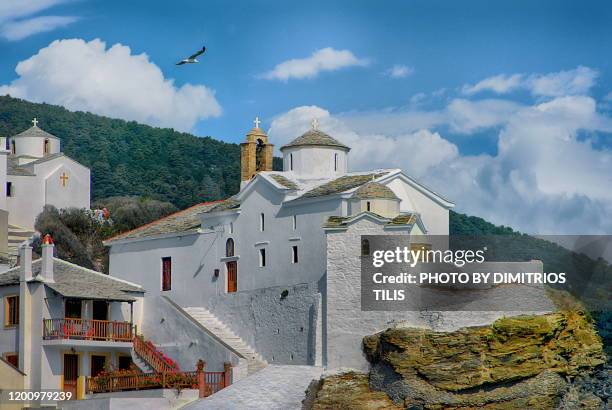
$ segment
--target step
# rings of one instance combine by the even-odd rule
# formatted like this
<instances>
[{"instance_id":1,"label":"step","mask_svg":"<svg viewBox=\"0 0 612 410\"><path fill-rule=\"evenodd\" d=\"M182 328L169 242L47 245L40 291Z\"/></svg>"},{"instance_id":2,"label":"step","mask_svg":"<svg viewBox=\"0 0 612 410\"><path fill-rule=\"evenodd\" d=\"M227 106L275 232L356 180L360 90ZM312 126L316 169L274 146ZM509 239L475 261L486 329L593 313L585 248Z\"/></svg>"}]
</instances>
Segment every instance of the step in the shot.
<instances>
[{"instance_id":1,"label":"step","mask_svg":"<svg viewBox=\"0 0 612 410\"><path fill-rule=\"evenodd\" d=\"M246 358L247 362L247 374L250 375L258 371L267 366L267 362L250 346L224 324L215 316L206 309L201 307L189 307L184 309L190 316L204 327L221 339L226 344Z\"/></svg>"}]
</instances>

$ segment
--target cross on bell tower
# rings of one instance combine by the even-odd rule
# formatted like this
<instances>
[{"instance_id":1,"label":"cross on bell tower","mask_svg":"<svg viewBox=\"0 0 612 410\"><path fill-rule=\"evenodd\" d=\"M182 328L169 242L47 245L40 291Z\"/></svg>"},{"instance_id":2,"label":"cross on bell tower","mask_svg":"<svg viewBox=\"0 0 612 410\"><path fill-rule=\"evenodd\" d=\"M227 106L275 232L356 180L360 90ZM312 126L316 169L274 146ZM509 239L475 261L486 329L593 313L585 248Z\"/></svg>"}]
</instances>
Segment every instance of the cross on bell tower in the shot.
<instances>
[{"instance_id":1,"label":"cross on bell tower","mask_svg":"<svg viewBox=\"0 0 612 410\"><path fill-rule=\"evenodd\" d=\"M37 127L38 122L39 122L35 116L32 121L30 122L32 122L34 127Z\"/></svg>"}]
</instances>

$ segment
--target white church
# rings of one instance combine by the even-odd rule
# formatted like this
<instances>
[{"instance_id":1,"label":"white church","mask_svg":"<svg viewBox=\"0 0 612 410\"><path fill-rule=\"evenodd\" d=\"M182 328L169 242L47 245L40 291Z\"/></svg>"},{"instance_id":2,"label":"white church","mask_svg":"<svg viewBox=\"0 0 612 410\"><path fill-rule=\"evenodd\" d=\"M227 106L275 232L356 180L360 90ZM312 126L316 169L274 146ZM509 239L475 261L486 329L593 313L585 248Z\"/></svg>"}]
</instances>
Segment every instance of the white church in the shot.
<instances>
[{"instance_id":1,"label":"white church","mask_svg":"<svg viewBox=\"0 0 612 410\"><path fill-rule=\"evenodd\" d=\"M59 138L45 131L38 126L38 120L34 118L32 127L7 139L0 137L0 147L7 148L0 150L0 207L6 220L1 226L2 233L8 232L8 250L14 252L18 244L33 233L35 220L45 205L53 205L59 209L73 207L90 209L90 170L86 167L61 152L61 142ZM7 251L6 247L3 243L3 252Z\"/></svg>"}]
</instances>

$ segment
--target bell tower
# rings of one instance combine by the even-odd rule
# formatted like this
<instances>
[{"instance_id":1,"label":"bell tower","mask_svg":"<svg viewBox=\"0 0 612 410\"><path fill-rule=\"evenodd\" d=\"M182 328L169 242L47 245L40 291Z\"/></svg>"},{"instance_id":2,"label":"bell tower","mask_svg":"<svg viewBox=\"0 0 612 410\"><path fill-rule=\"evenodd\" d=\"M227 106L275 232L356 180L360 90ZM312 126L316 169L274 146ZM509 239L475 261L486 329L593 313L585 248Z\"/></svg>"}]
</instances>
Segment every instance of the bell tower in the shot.
<instances>
[{"instance_id":1,"label":"bell tower","mask_svg":"<svg viewBox=\"0 0 612 410\"><path fill-rule=\"evenodd\" d=\"M255 127L248 132L246 136L246 141L240 144L241 148L241 186L247 182L255 176L257 172L264 171L272 171L273 153L273 144L268 144L268 137L263 130L259 127L260 121L257 116L254 121Z\"/></svg>"}]
</instances>

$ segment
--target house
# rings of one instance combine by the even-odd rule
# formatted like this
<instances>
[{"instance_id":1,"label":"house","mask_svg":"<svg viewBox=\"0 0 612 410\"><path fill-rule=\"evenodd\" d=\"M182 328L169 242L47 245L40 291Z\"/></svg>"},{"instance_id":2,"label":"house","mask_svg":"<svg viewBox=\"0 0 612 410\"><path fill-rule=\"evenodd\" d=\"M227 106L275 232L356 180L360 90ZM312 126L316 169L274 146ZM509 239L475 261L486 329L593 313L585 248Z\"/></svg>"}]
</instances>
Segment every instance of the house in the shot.
<instances>
[{"instance_id":1,"label":"house","mask_svg":"<svg viewBox=\"0 0 612 410\"><path fill-rule=\"evenodd\" d=\"M398 228L405 234L424 233L446 236L449 229L449 210L454 204L398 169L380 169L356 172L349 172L350 148L317 128L317 124L280 149L283 157L283 171L272 171L273 146L257 122L241 145L241 188L239 193L225 200L199 204L128 232L115 236L104 243L110 248L110 274L115 277L141 284L145 291L143 303L145 312L161 312L173 307L173 317L181 317L186 327L160 330L158 314L143 314L142 331L146 335L154 332L164 351L184 365L194 358L185 356L195 340L180 336L192 326L205 330L221 342L220 348L233 352L247 361L247 375L270 363L327 365L332 351L329 309L337 303L328 292L330 277L328 253L332 231L367 222L375 233ZM209 367L221 366L220 362L210 361ZM342 360L334 360L333 366L343 366ZM388 322L376 323L381 330ZM356 344L356 337L345 339ZM340 268L333 275L344 274ZM350 349L361 349L358 343Z\"/></svg>"},{"instance_id":2,"label":"house","mask_svg":"<svg viewBox=\"0 0 612 410\"><path fill-rule=\"evenodd\" d=\"M0 146L5 149L0 150L0 234L0 252L15 254L20 243L27 239L32 235L36 218L46 205L52 205L59 209L73 207L90 209L90 169L61 152L61 142L59 138L45 131L38 126L38 120L34 118L32 127L7 139L0 137ZM7 241L1 236L8 232Z\"/></svg>"},{"instance_id":3,"label":"house","mask_svg":"<svg viewBox=\"0 0 612 410\"><path fill-rule=\"evenodd\" d=\"M32 261L32 248L24 244L20 249L21 265L0 274L0 294L3 322L0 328L0 348L3 359L10 364L23 375L23 388L36 391L49 390L59 390L72 393L72 398L83 398L85 391L85 379L89 376L94 376L107 367L127 368L132 364L133 340L142 311L143 288L135 284L78 266L53 256L54 246L51 239L46 235L42 249L42 258Z\"/></svg>"}]
</instances>

